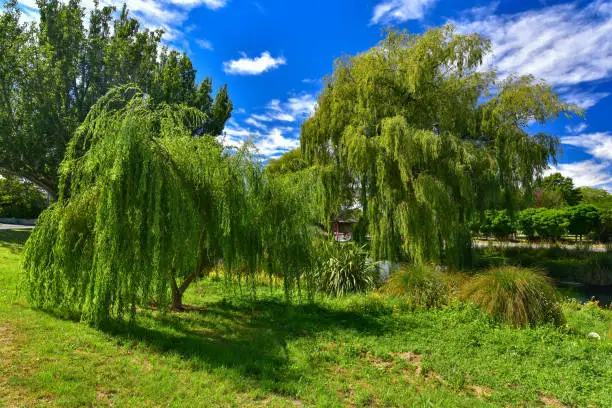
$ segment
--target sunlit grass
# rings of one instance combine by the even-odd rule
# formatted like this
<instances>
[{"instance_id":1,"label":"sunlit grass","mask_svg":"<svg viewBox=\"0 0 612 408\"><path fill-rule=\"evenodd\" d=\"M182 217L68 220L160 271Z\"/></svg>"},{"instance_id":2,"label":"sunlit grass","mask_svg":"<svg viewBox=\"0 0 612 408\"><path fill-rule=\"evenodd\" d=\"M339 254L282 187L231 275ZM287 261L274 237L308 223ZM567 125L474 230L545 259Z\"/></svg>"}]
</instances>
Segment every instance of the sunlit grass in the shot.
<instances>
[{"instance_id":1,"label":"sunlit grass","mask_svg":"<svg viewBox=\"0 0 612 408\"><path fill-rule=\"evenodd\" d=\"M227 288L224 279L214 274L190 288L184 301L192 307L186 313L165 313L154 309L141 311L132 324L117 322L98 330L74 321L57 318L28 306L19 287L21 247L25 235L0 232L0 406L53 406L208 407L215 406L274 407L318 406L329 407L414 407L542 406L544 400L571 406L612 406L609 385L612 381L612 340L609 336L612 312L591 305L563 304L568 323L560 328L545 326L518 330L499 324L473 306L452 301L445 306L407 311L397 297L378 292L337 297L318 296L313 302L301 298L286 303L282 287L273 283L270 288L260 286L255 299L249 289ZM587 339L586 332L597 331L603 338L599 342Z\"/></svg>"}]
</instances>

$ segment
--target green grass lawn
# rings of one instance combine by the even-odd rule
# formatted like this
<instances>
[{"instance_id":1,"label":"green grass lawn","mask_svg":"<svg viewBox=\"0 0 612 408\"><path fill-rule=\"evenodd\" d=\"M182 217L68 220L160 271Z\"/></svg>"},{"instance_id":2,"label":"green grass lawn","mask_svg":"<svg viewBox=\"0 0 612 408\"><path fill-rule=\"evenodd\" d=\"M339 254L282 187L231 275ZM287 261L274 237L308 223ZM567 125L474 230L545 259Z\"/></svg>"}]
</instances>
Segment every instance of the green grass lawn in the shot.
<instances>
[{"instance_id":1,"label":"green grass lawn","mask_svg":"<svg viewBox=\"0 0 612 408\"><path fill-rule=\"evenodd\" d=\"M194 307L182 314L142 311L133 324L117 323L100 330L29 308L20 287L21 249L28 232L0 231L0 406L204 406L437 406L460 407L489 406L612 406L612 311L568 303L563 306L569 324L564 327L515 330L495 324L473 307L457 304L440 310L408 312L394 301L375 294L288 304L277 290L261 289L253 300L247 291L237 298L212 278L192 286L185 300ZM602 337L601 342L585 338L588 331L597 331Z\"/></svg>"}]
</instances>

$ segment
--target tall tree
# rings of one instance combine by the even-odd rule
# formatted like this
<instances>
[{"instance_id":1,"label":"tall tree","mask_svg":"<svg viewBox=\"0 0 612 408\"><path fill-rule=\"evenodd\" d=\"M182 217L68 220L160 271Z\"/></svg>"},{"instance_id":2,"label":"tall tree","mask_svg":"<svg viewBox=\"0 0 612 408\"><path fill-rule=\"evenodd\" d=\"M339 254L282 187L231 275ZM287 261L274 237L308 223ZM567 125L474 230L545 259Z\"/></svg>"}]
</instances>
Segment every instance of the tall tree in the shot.
<instances>
[{"instance_id":1,"label":"tall tree","mask_svg":"<svg viewBox=\"0 0 612 408\"><path fill-rule=\"evenodd\" d=\"M302 127L301 144L306 160L332 166L344 177L361 185L361 202L368 220L373 253L376 257L394 259L406 254L414 261L440 260L459 266L470 262L471 244L469 222L473 215L494 205L509 208L515 207L521 190L531 191L534 179L547 167L549 157L555 158L557 139L549 134L529 134L525 128L531 120L542 123L562 113L580 112L577 106L562 102L549 86L529 76L512 76L499 80L493 70L481 70L481 61L490 51L490 41L476 34L456 34L453 26L429 29L424 35L412 35L391 30L379 45L360 55L339 59L319 98L316 112Z\"/></svg>"},{"instance_id":2,"label":"tall tree","mask_svg":"<svg viewBox=\"0 0 612 408\"><path fill-rule=\"evenodd\" d=\"M0 152L0 173L26 178L56 196L58 179L57 169L64 155L66 145L95 102L111 88L119 84L134 83L150 95L155 103L180 103L201 109L205 115L194 129L204 129L201 133L220 134L226 121L231 115L232 106L225 86L217 96L219 104L202 102L208 97L212 102L212 81L208 78L199 88L195 81L196 73L189 58L184 54L159 48L163 31L142 29L138 21L131 18L125 4L116 19L112 7L99 8L96 1L90 15L87 29L84 10L79 1L37 0L41 19L38 25L21 23L16 0L6 2L0 18L0 36L2 51L0 58L0 88L2 92L0 116L1 141Z\"/></svg>"},{"instance_id":3,"label":"tall tree","mask_svg":"<svg viewBox=\"0 0 612 408\"><path fill-rule=\"evenodd\" d=\"M554 173L542 179L537 185L536 204L549 208L556 208L566 206L574 206L580 203L581 199L581 194L580 190L574 187L573 180L569 177L565 177L558 173Z\"/></svg>"},{"instance_id":4,"label":"tall tree","mask_svg":"<svg viewBox=\"0 0 612 408\"><path fill-rule=\"evenodd\" d=\"M124 86L112 90L93 107L71 141L61 168L60 194L57 202L43 213L25 248L25 267L30 297L34 305L76 315L85 321L98 325L110 318L136 314L136 306L146 306L152 300L163 308L170 302L175 309L182 308L182 296L191 283L206 273L221 258L228 276L252 277L261 270L284 278L287 290L292 290L310 259L311 227L315 207L302 205L312 201L315 172L304 173L292 178L269 178L247 149L228 154L214 138L195 138L190 135L192 127L201 123L205 115L199 110L180 104L153 103L137 88Z\"/></svg>"}]
</instances>

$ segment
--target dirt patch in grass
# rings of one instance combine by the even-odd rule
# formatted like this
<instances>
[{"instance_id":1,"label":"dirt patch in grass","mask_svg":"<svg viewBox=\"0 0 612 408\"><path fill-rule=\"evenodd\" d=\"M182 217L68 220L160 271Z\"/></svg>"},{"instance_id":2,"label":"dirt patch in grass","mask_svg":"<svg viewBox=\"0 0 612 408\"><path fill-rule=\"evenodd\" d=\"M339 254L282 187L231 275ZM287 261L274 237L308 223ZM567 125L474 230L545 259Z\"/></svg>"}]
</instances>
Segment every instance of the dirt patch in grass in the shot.
<instances>
[{"instance_id":1,"label":"dirt patch in grass","mask_svg":"<svg viewBox=\"0 0 612 408\"><path fill-rule=\"evenodd\" d=\"M469 385L465 387L474 393L473 394L477 396L479 398L487 397L491 396L492 392L492 391L489 387L478 385Z\"/></svg>"},{"instance_id":2,"label":"dirt patch in grass","mask_svg":"<svg viewBox=\"0 0 612 408\"><path fill-rule=\"evenodd\" d=\"M552 397L544 395L540 395L540 400L544 405L545 407L560 408L567 408L567 405L564 404L560 401L554 397Z\"/></svg>"},{"instance_id":3,"label":"dirt patch in grass","mask_svg":"<svg viewBox=\"0 0 612 408\"><path fill-rule=\"evenodd\" d=\"M422 373L422 369L421 365L422 355L417 354L409 351L410 352L397 353L396 356L405 361L409 362L415 366L416 368L414 372L415 375L421 375Z\"/></svg>"}]
</instances>

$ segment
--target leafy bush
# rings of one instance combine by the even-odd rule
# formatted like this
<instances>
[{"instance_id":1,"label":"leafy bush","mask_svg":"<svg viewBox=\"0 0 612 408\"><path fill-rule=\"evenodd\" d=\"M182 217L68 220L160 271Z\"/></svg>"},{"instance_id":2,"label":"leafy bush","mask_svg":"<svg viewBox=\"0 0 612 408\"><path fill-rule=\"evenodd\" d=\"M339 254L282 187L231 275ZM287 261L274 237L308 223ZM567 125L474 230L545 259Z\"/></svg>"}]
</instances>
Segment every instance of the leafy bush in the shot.
<instances>
[{"instance_id":1,"label":"leafy bush","mask_svg":"<svg viewBox=\"0 0 612 408\"><path fill-rule=\"evenodd\" d=\"M36 218L46 206L46 200L44 195L39 189L29 182L23 182L16 178L0 178L0 217L7 218L20 218L29 219Z\"/></svg>"},{"instance_id":2,"label":"leafy bush","mask_svg":"<svg viewBox=\"0 0 612 408\"><path fill-rule=\"evenodd\" d=\"M409 309L422 308L430 308L439 307L447 303L450 296L451 285L443 272L436 270L432 265L413 265L409 266L404 266L390 276L388 280L382 288L382 291L393 296L403 297Z\"/></svg>"},{"instance_id":3,"label":"leafy bush","mask_svg":"<svg viewBox=\"0 0 612 408\"><path fill-rule=\"evenodd\" d=\"M534 219L536 214L543 211L547 211L545 209L533 208L527 208L519 213L517 221L519 230L528 237L527 238L531 240L535 238L536 232Z\"/></svg>"},{"instance_id":4,"label":"leafy bush","mask_svg":"<svg viewBox=\"0 0 612 408\"><path fill-rule=\"evenodd\" d=\"M484 221L481 227L482 234L491 235L498 239L505 239L516 232L516 227L514 222L507 213L507 210L487 210L485 213Z\"/></svg>"},{"instance_id":5,"label":"leafy bush","mask_svg":"<svg viewBox=\"0 0 612 408\"><path fill-rule=\"evenodd\" d=\"M556 290L550 279L542 273L534 269L504 266L490 269L469 279L460 291L460 299L470 301L498 320L512 325L516 327L533 326L545 323L561 324L564 320L563 315L556 301L557 295Z\"/></svg>"},{"instance_id":6,"label":"leafy bush","mask_svg":"<svg viewBox=\"0 0 612 408\"><path fill-rule=\"evenodd\" d=\"M544 239L549 239L555 241L559 239L567 230L569 223L565 210L548 209L548 210L539 211L533 215L534 225L535 230L540 237Z\"/></svg>"},{"instance_id":7,"label":"leafy bush","mask_svg":"<svg viewBox=\"0 0 612 408\"><path fill-rule=\"evenodd\" d=\"M352 242L345 243L325 242L319 250L320 258L315 273L316 282L320 290L332 295L339 296L349 293L366 291L375 287L379 280L378 270L375 263L368 259L368 253L363 246L359 246Z\"/></svg>"},{"instance_id":8,"label":"leafy bush","mask_svg":"<svg viewBox=\"0 0 612 408\"><path fill-rule=\"evenodd\" d=\"M596 230L601 221L601 215L599 210L592 205L586 204L581 204L573 207L569 207L565 209L568 220L568 232L582 238L583 235L586 235Z\"/></svg>"}]
</instances>

